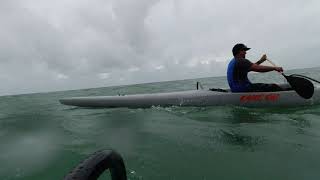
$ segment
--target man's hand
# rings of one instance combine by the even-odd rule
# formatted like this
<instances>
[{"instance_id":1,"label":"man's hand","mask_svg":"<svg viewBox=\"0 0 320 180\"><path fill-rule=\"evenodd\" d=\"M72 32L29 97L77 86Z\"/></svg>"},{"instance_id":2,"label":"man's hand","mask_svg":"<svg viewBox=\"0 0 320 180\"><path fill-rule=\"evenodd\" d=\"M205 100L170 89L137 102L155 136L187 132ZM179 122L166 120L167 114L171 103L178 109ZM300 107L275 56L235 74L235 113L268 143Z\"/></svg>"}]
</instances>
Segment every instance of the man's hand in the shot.
<instances>
[{"instance_id":1,"label":"man's hand","mask_svg":"<svg viewBox=\"0 0 320 180\"><path fill-rule=\"evenodd\" d=\"M259 65L261 64L268 59L267 58L266 54L265 53L260 59L261 60L259 60L255 63Z\"/></svg>"},{"instance_id":2,"label":"man's hand","mask_svg":"<svg viewBox=\"0 0 320 180\"><path fill-rule=\"evenodd\" d=\"M264 55L259 59L263 62L267 60L267 55L266 54L262 54Z\"/></svg>"},{"instance_id":3,"label":"man's hand","mask_svg":"<svg viewBox=\"0 0 320 180\"><path fill-rule=\"evenodd\" d=\"M275 71L277 71L281 73L283 72L283 68L281 67L274 67L275 69Z\"/></svg>"}]
</instances>

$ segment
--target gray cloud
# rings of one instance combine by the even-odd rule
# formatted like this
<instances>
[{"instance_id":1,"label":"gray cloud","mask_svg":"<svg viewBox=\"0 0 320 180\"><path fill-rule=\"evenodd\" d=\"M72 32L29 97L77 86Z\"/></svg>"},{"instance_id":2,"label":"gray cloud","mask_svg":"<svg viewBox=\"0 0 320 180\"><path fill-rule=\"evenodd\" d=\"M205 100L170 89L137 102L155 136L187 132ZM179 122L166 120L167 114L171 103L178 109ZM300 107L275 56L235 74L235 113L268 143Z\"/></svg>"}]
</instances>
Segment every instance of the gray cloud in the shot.
<instances>
[{"instance_id":1,"label":"gray cloud","mask_svg":"<svg viewBox=\"0 0 320 180\"><path fill-rule=\"evenodd\" d=\"M95 87L100 86L168 80L224 75L227 64L232 55L230 51L233 45L238 42L242 42L253 48L248 55L248 59L257 60L262 53L267 53L269 57L287 69L319 66L318 60L319 56L317 52L320 46L320 40L317 35L320 29L319 17L320 13L317 9L320 5L319 1L311 0L306 2L297 0L272 1L250 0L241 1L231 0L203 0L199 1L189 0L90 0L72 0L56 1L36 0L32 1L12 0L5 0L0 2L0 71L0 78L4 84L0 94L9 94Z\"/></svg>"}]
</instances>

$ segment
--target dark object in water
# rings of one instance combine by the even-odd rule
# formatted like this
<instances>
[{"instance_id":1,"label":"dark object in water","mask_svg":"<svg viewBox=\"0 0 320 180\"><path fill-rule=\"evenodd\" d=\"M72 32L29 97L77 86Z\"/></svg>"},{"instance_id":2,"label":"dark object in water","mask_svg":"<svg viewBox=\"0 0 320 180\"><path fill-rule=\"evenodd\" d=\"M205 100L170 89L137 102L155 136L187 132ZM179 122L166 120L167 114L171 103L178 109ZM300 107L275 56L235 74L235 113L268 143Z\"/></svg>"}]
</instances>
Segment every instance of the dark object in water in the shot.
<instances>
[{"instance_id":1,"label":"dark object in water","mask_svg":"<svg viewBox=\"0 0 320 180\"><path fill-rule=\"evenodd\" d=\"M103 151L98 151L85 160L76 167L66 176L65 176L64 180L97 180L105 170L109 169L110 171L111 176L112 180L127 180L126 171L124 163L122 157L116 152L112 150L101 150Z\"/></svg>"}]
</instances>

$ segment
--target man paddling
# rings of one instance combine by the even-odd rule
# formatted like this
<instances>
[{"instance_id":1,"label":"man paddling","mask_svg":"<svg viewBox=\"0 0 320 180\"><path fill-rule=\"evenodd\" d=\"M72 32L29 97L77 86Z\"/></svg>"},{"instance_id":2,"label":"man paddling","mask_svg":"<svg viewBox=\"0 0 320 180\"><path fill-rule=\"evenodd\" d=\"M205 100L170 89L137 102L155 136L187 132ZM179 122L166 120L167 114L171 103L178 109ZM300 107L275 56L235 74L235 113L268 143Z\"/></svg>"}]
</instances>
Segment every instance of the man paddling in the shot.
<instances>
[{"instance_id":1,"label":"man paddling","mask_svg":"<svg viewBox=\"0 0 320 180\"><path fill-rule=\"evenodd\" d=\"M255 64L245 58L246 54L246 50L247 51L251 49L243 44L236 44L232 50L234 57L229 63L227 73L227 77L230 88L232 92L266 92L279 91L284 90L276 84L253 83L251 83L247 76L248 72L252 71L257 72L267 72L274 71L283 72L282 67L267 66L259 65L267 60L267 56L263 55L260 60L258 60Z\"/></svg>"}]
</instances>

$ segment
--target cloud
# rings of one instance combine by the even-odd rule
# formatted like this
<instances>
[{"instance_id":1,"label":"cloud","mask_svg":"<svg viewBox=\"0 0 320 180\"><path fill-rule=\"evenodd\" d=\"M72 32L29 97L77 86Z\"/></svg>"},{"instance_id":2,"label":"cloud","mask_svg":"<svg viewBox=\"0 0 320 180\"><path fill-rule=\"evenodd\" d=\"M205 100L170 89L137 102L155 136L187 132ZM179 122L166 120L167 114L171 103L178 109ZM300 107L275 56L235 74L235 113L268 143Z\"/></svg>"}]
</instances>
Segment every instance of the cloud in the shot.
<instances>
[{"instance_id":1,"label":"cloud","mask_svg":"<svg viewBox=\"0 0 320 180\"><path fill-rule=\"evenodd\" d=\"M159 70L161 70L165 68L163 65L157 65L159 66L155 66L154 69Z\"/></svg>"},{"instance_id":2,"label":"cloud","mask_svg":"<svg viewBox=\"0 0 320 180\"><path fill-rule=\"evenodd\" d=\"M56 78L59 80L62 79L63 80L64 79L68 79L69 77L63 74L57 74Z\"/></svg>"},{"instance_id":3,"label":"cloud","mask_svg":"<svg viewBox=\"0 0 320 180\"><path fill-rule=\"evenodd\" d=\"M130 72L135 72L140 71L140 68L136 67L132 67L127 70Z\"/></svg>"},{"instance_id":4,"label":"cloud","mask_svg":"<svg viewBox=\"0 0 320 180\"><path fill-rule=\"evenodd\" d=\"M0 4L0 60L1 80L6 79L5 88L0 90L0 94L14 94L19 93L97 87L108 85L126 84L208 76L225 75L226 66L232 55L230 50L234 44L240 42L245 43L252 48L248 54L248 58L254 61L263 53L267 52L268 56L286 69L295 68L320 66L317 62L319 58L317 51L320 46L320 41L317 35L320 30L320 24L317 20L320 16L318 9L320 2L314 0L306 1L292 0L277 1L247 0L242 1L230 0L203 0L199 1L189 0L68 0L61 1L37 0L2 0Z\"/></svg>"},{"instance_id":5,"label":"cloud","mask_svg":"<svg viewBox=\"0 0 320 180\"><path fill-rule=\"evenodd\" d=\"M108 73L101 73L97 75L99 76L98 77L101 79L106 79L110 78L110 74Z\"/></svg>"}]
</instances>

